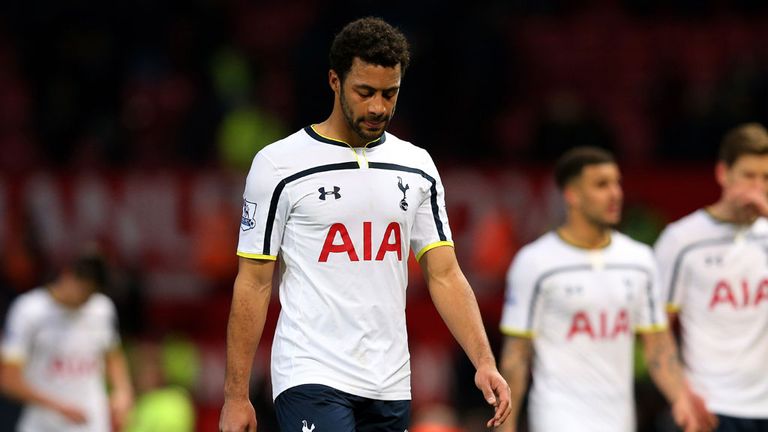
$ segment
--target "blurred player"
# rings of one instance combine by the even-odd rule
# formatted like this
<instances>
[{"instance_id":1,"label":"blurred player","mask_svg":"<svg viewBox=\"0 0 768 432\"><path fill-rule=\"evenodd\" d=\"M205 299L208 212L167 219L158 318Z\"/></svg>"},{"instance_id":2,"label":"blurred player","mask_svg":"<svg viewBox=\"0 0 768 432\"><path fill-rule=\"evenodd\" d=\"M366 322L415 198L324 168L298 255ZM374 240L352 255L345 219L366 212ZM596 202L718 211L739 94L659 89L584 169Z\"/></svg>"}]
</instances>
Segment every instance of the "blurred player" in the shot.
<instances>
[{"instance_id":1,"label":"blurred player","mask_svg":"<svg viewBox=\"0 0 768 432\"><path fill-rule=\"evenodd\" d=\"M768 200L768 134L765 128L757 124L745 124L729 132L723 139L716 169L716 178L722 189L721 199L710 206L698 210L667 227L655 245L665 297L672 320L678 318L681 326L681 349L688 378L692 386L706 401L708 408L719 415L719 432L741 431L768 432L768 219Z\"/></svg>"},{"instance_id":2,"label":"blurred player","mask_svg":"<svg viewBox=\"0 0 768 432\"><path fill-rule=\"evenodd\" d=\"M422 265L435 306L477 369L474 380L496 412L488 424L501 424L508 412L509 389L496 368L474 295L456 261L444 203L443 187L433 161L426 151L385 132L395 110L401 79L409 61L408 43L401 33L380 19L366 18L348 24L334 39L330 54L329 84L335 95L333 110L328 120L307 127L263 149L255 157L246 182L239 247L240 265L235 284L228 330L225 401L220 420L221 431L256 431L256 417L247 395L253 356L262 332L271 293L273 271L279 256L281 310L272 350L272 384L278 421L284 431L406 431L410 415L410 370L405 318L408 252L412 249Z\"/></svg>"},{"instance_id":3,"label":"blurred player","mask_svg":"<svg viewBox=\"0 0 768 432\"><path fill-rule=\"evenodd\" d=\"M18 297L10 307L2 344L2 390L25 405L16 430L22 432L111 432L113 426L121 427L132 404L133 393L116 326L116 310L111 300L97 291L103 287L106 279L106 267L100 257L85 254L69 266L48 286L35 289ZM107 395L107 381L111 387L111 394Z\"/></svg>"},{"instance_id":4,"label":"blurred player","mask_svg":"<svg viewBox=\"0 0 768 432\"><path fill-rule=\"evenodd\" d=\"M611 432L633 431L636 427L633 398L633 353L635 332L641 336L651 376L672 407L675 420L688 431L709 430L713 417L704 412L703 403L688 391L658 296L657 274L651 249L612 229L620 220L623 195L618 167L610 153L594 147L578 147L562 156L555 166L555 178L562 192L566 207L566 220L563 225L526 246L516 255L508 276L508 285L501 325L505 338L500 368L512 390L512 413L502 430L514 431L530 368L533 373L533 385L529 399L529 425L532 432L560 431Z\"/></svg>"}]
</instances>

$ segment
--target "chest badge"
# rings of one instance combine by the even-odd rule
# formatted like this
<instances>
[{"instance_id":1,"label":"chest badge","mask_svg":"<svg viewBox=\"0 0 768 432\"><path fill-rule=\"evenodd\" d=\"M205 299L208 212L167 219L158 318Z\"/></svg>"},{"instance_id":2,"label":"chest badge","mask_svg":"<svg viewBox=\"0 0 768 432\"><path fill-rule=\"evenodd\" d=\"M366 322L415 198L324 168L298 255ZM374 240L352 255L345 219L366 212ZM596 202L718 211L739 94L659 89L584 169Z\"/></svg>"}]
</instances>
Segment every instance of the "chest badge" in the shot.
<instances>
[{"instance_id":1,"label":"chest badge","mask_svg":"<svg viewBox=\"0 0 768 432\"><path fill-rule=\"evenodd\" d=\"M398 176L398 187L403 194L403 198L401 199L399 204L400 208L404 211L407 211L408 207L408 204L406 200L406 192L409 188L408 184L403 185L403 181L401 177Z\"/></svg>"},{"instance_id":2,"label":"chest badge","mask_svg":"<svg viewBox=\"0 0 768 432\"><path fill-rule=\"evenodd\" d=\"M333 186L333 190L331 191L326 191L326 187L320 187L318 190L319 194L319 199L325 201L327 196L333 196L335 200L337 200L341 198L340 189L341 188L337 186Z\"/></svg>"}]
</instances>

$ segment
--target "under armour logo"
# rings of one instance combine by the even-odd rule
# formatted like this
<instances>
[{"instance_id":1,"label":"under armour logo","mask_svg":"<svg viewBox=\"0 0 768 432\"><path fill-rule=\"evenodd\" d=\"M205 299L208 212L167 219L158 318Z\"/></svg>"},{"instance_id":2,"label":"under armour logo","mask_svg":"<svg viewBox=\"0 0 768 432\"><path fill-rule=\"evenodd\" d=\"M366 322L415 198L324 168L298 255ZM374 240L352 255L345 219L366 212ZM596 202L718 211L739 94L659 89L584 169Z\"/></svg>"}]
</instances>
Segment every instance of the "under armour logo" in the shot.
<instances>
[{"instance_id":1,"label":"under armour logo","mask_svg":"<svg viewBox=\"0 0 768 432\"><path fill-rule=\"evenodd\" d=\"M324 187L319 188L318 191L320 193L319 198L321 200L326 200L326 196L330 195L334 196L334 199L338 199L342 196L339 192L341 188L337 186L333 186L333 191L326 191Z\"/></svg>"},{"instance_id":2,"label":"under armour logo","mask_svg":"<svg viewBox=\"0 0 768 432\"><path fill-rule=\"evenodd\" d=\"M705 256L705 262L706 266L721 266L723 263L723 256L721 255L709 255Z\"/></svg>"},{"instance_id":3,"label":"under armour logo","mask_svg":"<svg viewBox=\"0 0 768 432\"><path fill-rule=\"evenodd\" d=\"M400 207L405 212L408 208L408 204L406 200L406 192L409 188L408 184L403 185L403 181L401 177L398 176L398 188L402 191L403 195L403 197L399 203Z\"/></svg>"},{"instance_id":4,"label":"under armour logo","mask_svg":"<svg viewBox=\"0 0 768 432\"><path fill-rule=\"evenodd\" d=\"M582 294L583 290L583 287L579 285L566 285L565 288L566 294L570 296L573 295L578 295Z\"/></svg>"},{"instance_id":5,"label":"under armour logo","mask_svg":"<svg viewBox=\"0 0 768 432\"><path fill-rule=\"evenodd\" d=\"M315 425L313 423L310 428L309 426L308 428L308 424L306 420L302 420L302 424L303 424L302 428L302 432L311 432L315 429Z\"/></svg>"}]
</instances>

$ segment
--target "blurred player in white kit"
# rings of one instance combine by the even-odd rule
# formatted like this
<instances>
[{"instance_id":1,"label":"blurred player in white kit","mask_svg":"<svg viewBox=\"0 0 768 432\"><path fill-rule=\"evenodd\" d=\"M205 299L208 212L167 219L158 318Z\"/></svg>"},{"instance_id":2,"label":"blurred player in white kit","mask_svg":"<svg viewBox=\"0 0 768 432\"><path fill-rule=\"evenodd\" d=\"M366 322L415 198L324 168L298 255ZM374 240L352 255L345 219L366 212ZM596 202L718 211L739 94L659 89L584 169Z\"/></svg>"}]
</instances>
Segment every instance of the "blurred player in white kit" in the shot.
<instances>
[{"instance_id":1,"label":"blurred player in white kit","mask_svg":"<svg viewBox=\"0 0 768 432\"><path fill-rule=\"evenodd\" d=\"M506 335L501 361L501 370L512 390L512 413L501 430L516 431L519 407L526 388L529 369L534 375L529 401L529 425L531 431L627 432L636 430L633 391L633 354L635 334L641 337L651 377L671 405L675 422L687 431L710 431L715 418L705 411L702 400L688 390L659 297L657 271L651 248L613 229L620 220L623 197L619 169L611 154L599 148L579 147L564 154L555 165L555 177L566 204L566 222L520 250L510 269L500 330Z\"/></svg>"},{"instance_id":2,"label":"blurred player in white kit","mask_svg":"<svg viewBox=\"0 0 768 432\"><path fill-rule=\"evenodd\" d=\"M709 409L719 416L719 432L768 432L768 218L768 133L763 126L753 123L739 126L726 134L722 142L716 169L716 178L722 190L721 198L714 204L696 211L669 225L655 244L665 301L672 320L679 319L681 330L681 350L687 374L692 386L704 398Z\"/></svg>"},{"instance_id":3,"label":"blurred player in white kit","mask_svg":"<svg viewBox=\"0 0 768 432\"><path fill-rule=\"evenodd\" d=\"M85 253L64 269L52 283L32 290L18 297L13 303L9 311L2 341L2 389L8 395L25 405L16 430L20 432L109 432L122 426L133 402L133 392L117 329L116 309L112 301L98 290L105 285L107 272L105 264L99 256ZM106 378L112 391L108 393Z\"/></svg>"}]
</instances>

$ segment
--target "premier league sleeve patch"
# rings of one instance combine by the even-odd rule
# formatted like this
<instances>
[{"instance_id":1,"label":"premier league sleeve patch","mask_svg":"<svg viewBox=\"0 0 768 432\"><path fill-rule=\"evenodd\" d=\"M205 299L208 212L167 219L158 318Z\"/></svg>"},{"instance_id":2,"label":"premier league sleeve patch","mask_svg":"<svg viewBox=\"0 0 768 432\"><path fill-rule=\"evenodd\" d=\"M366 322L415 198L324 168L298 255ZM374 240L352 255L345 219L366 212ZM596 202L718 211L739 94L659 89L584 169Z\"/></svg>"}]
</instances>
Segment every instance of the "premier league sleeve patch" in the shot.
<instances>
[{"instance_id":1,"label":"premier league sleeve patch","mask_svg":"<svg viewBox=\"0 0 768 432\"><path fill-rule=\"evenodd\" d=\"M241 231L247 231L253 229L255 226L255 215L257 204L243 199L243 211L241 219Z\"/></svg>"}]
</instances>

